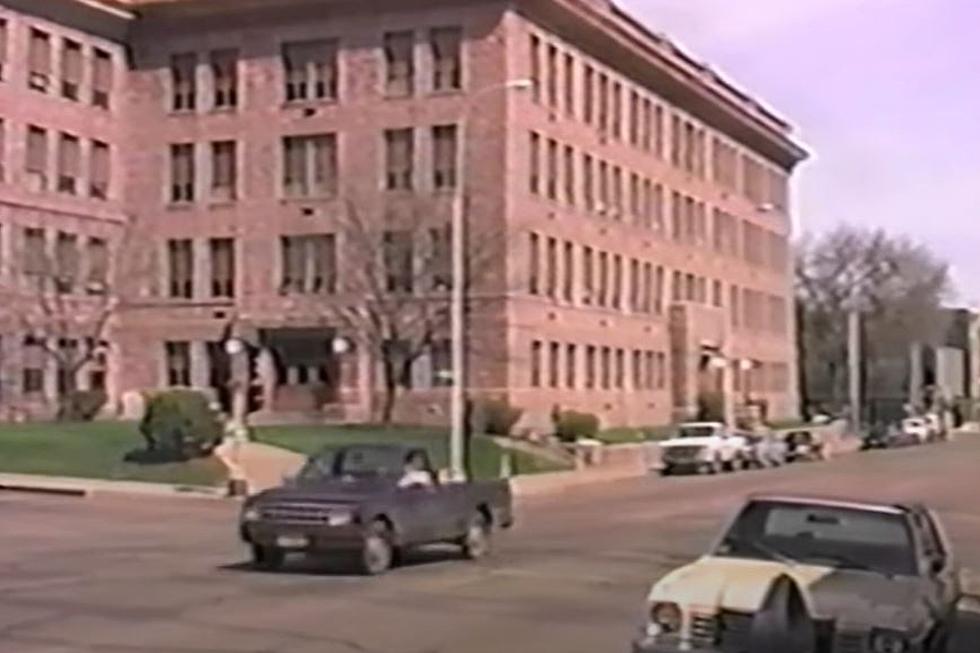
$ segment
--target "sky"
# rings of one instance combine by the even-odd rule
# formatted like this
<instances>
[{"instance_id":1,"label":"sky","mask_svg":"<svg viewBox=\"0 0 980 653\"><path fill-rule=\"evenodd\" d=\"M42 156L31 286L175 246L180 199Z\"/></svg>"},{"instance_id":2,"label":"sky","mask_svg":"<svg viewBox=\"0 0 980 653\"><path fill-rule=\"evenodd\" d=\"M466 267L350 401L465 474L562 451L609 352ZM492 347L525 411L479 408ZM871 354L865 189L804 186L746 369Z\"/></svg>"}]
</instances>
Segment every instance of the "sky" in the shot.
<instances>
[{"instance_id":1,"label":"sky","mask_svg":"<svg viewBox=\"0 0 980 653\"><path fill-rule=\"evenodd\" d=\"M657 32L662 32L795 125L797 139L811 152L811 159L800 167L794 184L796 233L817 233L845 222L880 227L925 243L950 263L957 294L951 303L980 307L980 0L616 0L617 4Z\"/></svg>"}]
</instances>

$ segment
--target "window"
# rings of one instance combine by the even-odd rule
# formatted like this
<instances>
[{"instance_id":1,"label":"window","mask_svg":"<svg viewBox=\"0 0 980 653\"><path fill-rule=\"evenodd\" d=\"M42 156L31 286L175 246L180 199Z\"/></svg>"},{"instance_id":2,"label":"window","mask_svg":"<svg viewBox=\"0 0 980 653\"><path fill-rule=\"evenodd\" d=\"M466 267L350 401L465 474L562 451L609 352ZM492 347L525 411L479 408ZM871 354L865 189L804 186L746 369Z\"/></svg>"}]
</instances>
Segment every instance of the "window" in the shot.
<instances>
[{"instance_id":1,"label":"window","mask_svg":"<svg viewBox=\"0 0 980 653\"><path fill-rule=\"evenodd\" d=\"M540 38L536 35L530 35L530 79L532 83L531 94L532 92L532 99L535 103L539 103L541 98L541 58L542 54Z\"/></svg>"},{"instance_id":2,"label":"window","mask_svg":"<svg viewBox=\"0 0 980 653\"><path fill-rule=\"evenodd\" d=\"M461 64L462 30L456 27L434 28L430 33L430 44L433 66L432 88L436 92L458 90L462 88L462 68Z\"/></svg>"},{"instance_id":3,"label":"window","mask_svg":"<svg viewBox=\"0 0 980 653\"><path fill-rule=\"evenodd\" d=\"M618 139L622 139L622 135L623 100L622 96L623 90L619 82L612 83L611 125L613 138Z\"/></svg>"},{"instance_id":4,"label":"window","mask_svg":"<svg viewBox=\"0 0 980 653\"><path fill-rule=\"evenodd\" d=\"M414 35L412 31L389 32L384 35L385 81L385 91L388 96L397 97L411 96L414 92Z\"/></svg>"},{"instance_id":5,"label":"window","mask_svg":"<svg viewBox=\"0 0 980 653\"><path fill-rule=\"evenodd\" d=\"M56 236L54 261L56 270L55 275L55 286L58 293L73 293L79 280L80 262L80 256L77 236L60 231Z\"/></svg>"},{"instance_id":6,"label":"window","mask_svg":"<svg viewBox=\"0 0 980 653\"><path fill-rule=\"evenodd\" d=\"M599 190L598 194L599 204L599 214L604 215L610 211L609 167L608 163L604 161L600 161L598 165L598 180Z\"/></svg>"},{"instance_id":7,"label":"window","mask_svg":"<svg viewBox=\"0 0 980 653\"><path fill-rule=\"evenodd\" d=\"M27 136L25 169L32 190L39 191L46 190L48 183L48 145L47 132L39 127L29 126Z\"/></svg>"},{"instance_id":8,"label":"window","mask_svg":"<svg viewBox=\"0 0 980 653\"><path fill-rule=\"evenodd\" d=\"M560 344L556 342L551 342L549 348L548 383L550 388L555 388L559 387L559 382L560 376L559 372L560 366Z\"/></svg>"},{"instance_id":9,"label":"window","mask_svg":"<svg viewBox=\"0 0 980 653\"><path fill-rule=\"evenodd\" d=\"M282 272L281 289L282 294L334 294L337 288L337 247L335 234L322 234L318 235L286 236L280 239Z\"/></svg>"},{"instance_id":10,"label":"window","mask_svg":"<svg viewBox=\"0 0 980 653\"><path fill-rule=\"evenodd\" d=\"M620 348L615 350L614 369L615 387L618 389L623 389L625 384L625 353L623 349Z\"/></svg>"},{"instance_id":11,"label":"window","mask_svg":"<svg viewBox=\"0 0 980 653\"><path fill-rule=\"evenodd\" d=\"M741 294L739 288L733 285L730 289L729 304L731 315L731 323L732 327L738 329L741 325Z\"/></svg>"},{"instance_id":12,"label":"window","mask_svg":"<svg viewBox=\"0 0 980 653\"><path fill-rule=\"evenodd\" d=\"M414 131L410 128L404 129L386 130L384 134L386 155L385 160L385 187L389 190L409 190L413 189L414 165Z\"/></svg>"},{"instance_id":13,"label":"window","mask_svg":"<svg viewBox=\"0 0 980 653\"><path fill-rule=\"evenodd\" d=\"M721 281L715 279L712 284L712 305L717 308L723 308L723 290Z\"/></svg>"},{"instance_id":14,"label":"window","mask_svg":"<svg viewBox=\"0 0 980 653\"><path fill-rule=\"evenodd\" d=\"M621 219L624 211L623 192L623 178L622 169L618 166L612 166L612 204L614 209L613 213L616 220Z\"/></svg>"},{"instance_id":15,"label":"window","mask_svg":"<svg viewBox=\"0 0 980 653\"><path fill-rule=\"evenodd\" d=\"M563 299L567 302L573 302L574 280L574 245L570 242L566 241L564 244L563 257Z\"/></svg>"},{"instance_id":16,"label":"window","mask_svg":"<svg viewBox=\"0 0 980 653\"><path fill-rule=\"evenodd\" d=\"M192 111L196 109L197 89L196 71L197 67L197 55L193 53L176 54L171 57L171 77L172 83L171 94L171 107L173 111Z\"/></svg>"},{"instance_id":17,"label":"window","mask_svg":"<svg viewBox=\"0 0 980 653\"><path fill-rule=\"evenodd\" d=\"M293 198L304 197L332 197L337 193L338 177L337 138L335 134L318 134L314 135L284 137L283 142L283 188L285 196Z\"/></svg>"},{"instance_id":18,"label":"window","mask_svg":"<svg viewBox=\"0 0 980 653\"><path fill-rule=\"evenodd\" d=\"M210 54L210 65L213 83L213 106L218 109L234 108L238 106L238 66L239 52L234 49L213 50Z\"/></svg>"},{"instance_id":19,"label":"window","mask_svg":"<svg viewBox=\"0 0 980 653\"><path fill-rule=\"evenodd\" d=\"M8 21L0 16L0 82L5 80L6 67L8 56Z\"/></svg>"},{"instance_id":20,"label":"window","mask_svg":"<svg viewBox=\"0 0 980 653\"><path fill-rule=\"evenodd\" d=\"M638 94L635 90L631 90L630 93L628 123L628 140L629 144L635 147L640 144L640 134L641 130L640 123L640 98Z\"/></svg>"},{"instance_id":21,"label":"window","mask_svg":"<svg viewBox=\"0 0 980 653\"><path fill-rule=\"evenodd\" d=\"M48 256L45 233L43 229L35 228L25 228L24 233L23 270L25 275L33 277L43 277L48 271L49 256Z\"/></svg>"},{"instance_id":22,"label":"window","mask_svg":"<svg viewBox=\"0 0 980 653\"><path fill-rule=\"evenodd\" d=\"M211 296L215 298L233 298L235 294L236 263L235 248L235 241L231 238L213 238L208 241L211 267L210 273L211 279Z\"/></svg>"},{"instance_id":23,"label":"window","mask_svg":"<svg viewBox=\"0 0 980 653\"><path fill-rule=\"evenodd\" d=\"M110 99L113 82L113 68L112 57L109 53L97 48L94 49L92 83L92 103L95 107L107 110L110 108Z\"/></svg>"},{"instance_id":24,"label":"window","mask_svg":"<svg viewBox=\"0 0 980 653\"><path fill-rule=\"evenodd\" d=\"M660 390L666 389L666 369L667 365L666 358L666 354L662 352L658 352L656 355L656 388Z\"/></svg>"},{"instance_id":25,"label":"window","mask_svg":"<svg viewBox=\"0 0 980 653\"><path fill-rule=\"evenodd\" d=\"M584 305L589 305L593 302L594 290L594 256L592 247L585 247L583 251L582 272L582 278L583 292L582 301Z\"/></svg>"},{"instance_id":26,"label":"window","mask_svg":"<svg viewBox=\"0 0 980 653\"><path fill-rule=\"evenodd\" d=\"M600 252L598 256L599 275L598 284L598 295L597 304L602 307L606 306L608 295L609 278L608 261L608 254L605 252Z\"/></svg>"},{"instance_id":27,"label":"window","mask_svg":"<svg viewBox=\"0 0 980 653\"><path fill-rule=\"evenodd\" d=\"M432 133L433 143L433 186L438 190L455 188L457 183L458 139L458 130L456 125L435 126Z\"/></svg>"},{"instance_id":28,"label":"window","mask_svg":"<svg viewBox=\"0 0 980 653\"><path fill-rule=\"evenodd\" d=\"M194 157L195 153L194 144L189 143L175 144L170 146L171 188L170 201L176 203L194 201L195 193L195 177L196 169Z\"/></svg>"},{"instance_id":29,"label":"window","mask_svg":"<svg viewBox=\"0 0 980 653\"><path fill-rule=\"evenodd\" d=\"M166 382L169 387L189 387L191 383L191 356L190 343L173 341L165 343L166 375Z\"/></svg>"},{"instance_id":30,"label":"window","mask_svg":"<svg viewBox=\"0 0 980 653\"><path fill-rule=\"evenodd\" d=\"M90 196L97 199L107 199L109 195L111 158L109 144L93 140L90 151L89 182L90 187L89 192Z\"/></svg>"},{"instance_id":31,"label":"window","mask_svg":"<svg viewBox=\"0 0 980 653\"><path fill-rule=\"evenodd\" d=\"M4 182L6 179L6 166L5 162L6 158L6 124L3 118L0 118L0 182Z\"/></svg>"},{"instance_id":32,"label":"window","mask_svg":"<svg viewBox=\"0 0 980 653\"><path fill-rule=\"evenodd\" d=\"M554 200L558 200L558 159L559 145L555 140L549 139L547 147L546 178L547 195L548 199Z\"/></svg>"},{"instance_id":33,"label":"window","mask_svg":"<svg viewBox=\"0 0 980 653\"><path fill-rule=\"evenodd\" d=\"M547 242L546 259L546 295L557 300L558 294L558 244L556 238L548 238Z\"/></svg>"},{"instance_id":34,"label":"window","mask_svg":"<svg viewBox=\"0 0 980 653\"><path fill-rule=\"evenodd\" d=\"M679 302L684 300L684 293L683 274L679 271L674 271L672 275L672 281L671 285L672 289L672 301Z\"/></svg>"},{"instance_id":35,"label":"window","mask_svg":"<svg viewBox=\"0 0 980 653\"><path fill-rule=\"evenodd\" d=\"M566 53L564 56L564 97L565 111L568 116L575 116L575 61L572 54Z\"/></svg>"},{"instance_id":36,"label":"window","mask_svg":"<svg viewBox=\"0 0 980 653\"><path fill-rule=\"evenodd\" d=\"M622 300L623 262L621 255L614 255L612 262L613 266L612 283L611 304L613 309L621 309Z\"/></svg>"},{"instance_id":37,"label":"window","mask_svg":"<svg viewBox=\"0 0 980 653\"><path fill-rule=\"evenodd\" d=\"M653 124L653 111L652 102L648 99L644 98L641 103L641 109L642 115L640 119L641 123L640 128L639 141L637 145L647 152L650 152L653 146L652 140Z\"/></svg>"},{"instance_id":38,"label":"window","mask_svg":"<svg viewBox=\"0 0 980 653\"><path fill-rule=\"evenodd\" d=\"M684 227L683 221L684 217L684 199L682 195L676 191L672 192L671 211L671 236L677 243L683 239Z\"/></svg>"},{"instance_id":39,"label":"window","mask_svg":"<svg viewBox=\"0 0 980 653\"><path fill-rule=\"evenodd\" d=\"M82 80L82 45L75 41L67 39L62 41L61 64L61 96L74 102L80 100L80 87Z\"/></svg>"},{"instance_id":40,"label":"window","mask_svg":"<svg viewBox=\"0 0 980 653\"><path fill-rule=\"evenodd\" d=\"M676 168L680 168L682 164L682 121L679 115L673 114L671 118L671 136L670 159L671 164Z\"/></svg>"},{"instance_id":41,"label":"window","mask_svg":"<svg viewBox=\"0 0 980 653\"><path fill-rule=\"evenodd\" d=\"M193 241L189 239L174 239L168 241L168 250L169 298L188 299L193 298L194 290L194 262Z\"/></svg>"},{"instance_id":42,"label":"window","mask_svg":"<svg viewBox=\"0 0 980 653\"><path fill-rule=\"evenodd\" d=\"M631 173L629 179L629 212L638 224L643 225L643 220L641 220L641 185L639 176L635 173Z\"/></svg>"},{"instance_id":43,"label":"window","mask_svg":"<svg viewBox=\"0 0 980 653\"><path fill-rule=\"evenodd\" d=\"M28 52L28 88L45 93L49 91L51 71L51 38L49 34L37 29L30 29Z\"/></svg>"},{"instance_id":44,"label":"window","mask_svg":"<svg viewBox=\"0 0 980 653\"><path fill-rule=\"evenodd\" d=\"M598 78L598 125L600 132L604 135L608 132L609 126L609 81L607 76L603 73L599 73Z\"/></svg>"},{"instance_id":45,"label":"window","mask_svg":"<svg viewBox=\"0 0 980 653\"><path fill-rule=\"evenodd\" d=\"M596 347L592 346L587 346L586 350L585 371L585 387L588 389L593 389L596 384Z\"/></svg>"},{"instance_id":46,"label":"window","mask_svg":"<svg viewBox=\"0 0 980 653\"><path fill-rule=\"evenodd\" d=\"M565 196L565 200L569 205L574 206L576 202L575 184L576 180L575 175L575 160L574 149L570 146L564 146L564 169L563 176Z\"/></svg>"},{"instance_id":47,"label":"window","mask_svg":"<svg viewBox=\"0 0 980 653\"><path fill-rule=\"evenodd\" d=\"M634 312L639 311L641 306L640 263L637 259L631 259L630 263L629 282L629 287L630 291L629 298L629 309Z\"/></svg>"},{"instance_id":48,"label":"window","mask_svg":"<svg viewBox=\"0 0 980 653\"><path fill-rule=\"evenodd\" d=\"M565 386L570 389L574 389L577 384L577 347L573 344L567 344L565 356Z\"/></svg>"},{"instance_id":49,"label":"window","mask_svg":"<svg viewBox=\"0 0 980 653\"><path fill-rule=\"evenodd\" d=\"M452 267L452 232L451 225L447 224L443 227L431 228L429 232L430 252L430 261L429 272L431 276L432 289L438 291L451 289L453 280Z\"/></svg>"},{"instance_id":50,"label":"window","mask_svg":"<svg viewBox=\"0 0 980 653\"><path fill-rule=\"evenodd\" d=\"M643 359L641 350L634 350L632 353L632 385L633 389L644 389L645 387L642 365Z\"/></svg>"},{"instance_id":51,"label":"window","mask_svg":"<svg viewBox=\"0 0 980 653\"><path fill-rule=\"evenodd\" d=\"M541 137L536 133L532 132L530 135L529 158L529 188L531 193L536 195L540 193L540 168L541 146Z\"/></svg>"},{"instance_id":52,"label":"window","mask_svg":"<svg viewBox=\"0 0 980 653\"><path fill-rule=\"evenodd\" d=\"M592 211L595 207L595 190L594 167L594 161L592 155L583 154L583 200L587 210Z\"/></svg>"},{"instance_id":53,"label":"window","mask_svg":"<svg viewBox=\"0 0 980 653\"><path fill-rule=\"evenodd\" d=\"M587 124L591 124L595 118L595 101L594 97L595 89L595 73L593 68L586 64L584 72L583 89L583 119Z\"/></svg>"},{"instance_id":54,"label":"window","mask_svg":"<svg viewBox=\"0 0 980 653\"><path fill-rule=\"evenodd\" d=\"M535 295L539 294L540 290L540 238L536 233L531 233L529 237L529 285L528 289L530 294Z\"/></svg>"},{"instance_id":55,"label":"window","mask_svg":"<svg viewBox=\"0 0 980 653\"><path fill-rule=\"evenodd\" d=\"M283 45L283 58L285 73L285 97L287 102L317 100L336 100L338 96L338 41L334 39L322 39L316 40L287 43Z\"/></svg>"},{"instance_id":56,"label":"window","mask_svg":"<svg viewBox=\"0 0 980 653\"><path fill-rule=\"evenodd\" d=\"M610 389L612 377L611 362L612 353L610 347L602 347L601 351L600 368L601 377L600 384L602 389L606 390Z\"/></svg>"},{"instance_id":57,"label":"window","mask_svg":"<svg viewBox=\"0 0 980 653\"><path fill-rule=\"evenodd\" d=\"M665 129L665 123L664 110L662 106L657 105L654 110L654 121L653 148L655 155L659 158L664 157L665 141L664 131Z\"/></svg>"},{"instance_id":58,"label":"window","mask_svg":"<svg viewBox=\"0 0 980 653\"><path fill-rule=\"evenodd\" d=\"M414 289L414 249L411 231L385 231L383 238L383 255L385 270L386 286L387 292L398 293L412 293Z\"/></svg>"},{"instance_id":59,"label":"window","mask_svg":"<svg viewBox=\"0 0 980 653\"><path fill-rule=\"evenodd\" d=\"M665 292L665 285L666 279L665 274L665 270L662 266L658 266L655 275L654 298L654 309L657 314L662 314L664 310Z\"/></svg>"},{"instance_id":60,"label":"window","mask_svg":"<svg viewBox=\"0 0 980 653\"><path fill-rule=\"evenodd\" d=\"M431 343L429 347L430 363L430 387L449 387L452 383L452 370L451 341L447 339L437 339Z\"/></svg>"},{"instance_id":61,"label":"window","mask_svg":"<svg viewBox=\"0 0 980 653\"><path fill-rule=\"evenodd\" d=\"M531 343L530 362L530 383L531 387L541 387L542 343L539 341L534 341Z\"/></svg>"},{"instance_id":62,"label":"window","mask_svg":"<svg viewBox=\"0 0 980 653\"><path fill-rule=\"evenodd\" d=\"M211 198L217 200L232 200L236 198L237 178L237 143L233 141L223 141L211 143L212 166L211 177Z\"/></svg>"},{"instance_id":63,"label":"window","mask_svg":"<svg viewBox=\"0 0 980 653\"><path fill-rule=\"evenodd\" d=\"M547 48L547 66L546 70L547 84L547 102L550 107L555 108L558 104L558 51L557 47L550 44Z\"/></svg>"},{"instance_id":64,"label":"window","mask_svg":"<svg viewBox=\"0 0 980 653\"><path fill-rule=\"evenodd\" d=\"M61 134L58 146L58 175L57 188L58 192L74 195L78 192L78 181L80 176L81 154L80 142L77 137L67 134Z\"/></svg>"},{"instance_id":65,"label":"window","mask_svg":"<svg viewBox=\"0 0 980 653\"><path fill-rule=\"evenodd\" d=\"M107 241L100 238L90 238L87 244L87 269L86 292L90 295L103 295L108 289L109 265L109 250Z\"/></svg>"}]
</instances>

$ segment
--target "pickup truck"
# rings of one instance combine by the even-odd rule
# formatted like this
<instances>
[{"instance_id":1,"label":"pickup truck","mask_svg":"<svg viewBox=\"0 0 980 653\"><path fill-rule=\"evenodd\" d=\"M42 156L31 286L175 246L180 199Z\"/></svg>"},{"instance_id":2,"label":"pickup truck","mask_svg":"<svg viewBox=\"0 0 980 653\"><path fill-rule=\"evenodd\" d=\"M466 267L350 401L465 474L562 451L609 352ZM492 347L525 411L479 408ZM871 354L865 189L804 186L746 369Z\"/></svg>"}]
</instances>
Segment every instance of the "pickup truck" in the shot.
<instances>
[{"instance_id":1,"label":"pickup truck","mask_svg":"<svg viewBox=\"0 0 980 653\"><path fill-rule=\"evenodd\" d=\"M490 554L492 532L498 528L509 528L513 523L512 496L507 481L461 482L442 482L432 468L425 450L398 445L352 445L326 450L310 458L297 475L280 486L252 496L244 502L239 523L240 538L250 547L254 566L271 571L282 566L287 554L322 555L354 553L363 574L374 575L386 572L407 548L436 543L457 543L467 558L476 560ZM405 471L414 462L415 469Z\"/></svg>"},{"instance_id":2,"label":"pickup truck","mask_svg":"<svg viewBox=\"0 0 980 653\"><path fill-rule=\"evenodd\" d=\"M743 467L748 457L748 444L745 438L740 435L730 432L724 424L713 422L692 422L679 425L677 436L659 443L662 453L661 474L666 476L684 468L714 474Z\"/></svg>"}]
</instances>

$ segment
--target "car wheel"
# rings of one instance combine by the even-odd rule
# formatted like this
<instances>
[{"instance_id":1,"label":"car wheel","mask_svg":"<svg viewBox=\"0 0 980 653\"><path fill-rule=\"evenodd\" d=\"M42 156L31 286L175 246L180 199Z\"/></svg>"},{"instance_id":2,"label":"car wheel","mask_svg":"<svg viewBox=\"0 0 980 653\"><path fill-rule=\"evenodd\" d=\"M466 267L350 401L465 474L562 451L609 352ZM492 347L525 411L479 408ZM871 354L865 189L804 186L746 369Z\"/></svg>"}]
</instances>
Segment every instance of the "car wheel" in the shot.
<instances>
[{"instance_id":1,"label":"car wheel","mask_svg":"<svg viewBox=\"0 0 980 653\"><path fill-rule=\"evenodd\" d=\"M360 558L360 565L363 573L371 576L383 574L392 567L395 557L395 550L393 544L393 535L388 524L382 520L374 520L365 531Z\"/></svg>"},{"instance_id":2,"label":"car wheel","mask_svg":"<svg viewBox=\"0 0 980 653\"><path fill-rule=\"evenodd\" d=\"M275 547L270 546L252 545L252 563L255 568L267 571L274 571L281 568L285 559L285 555L283 551Z\"/></svg>"},{"instance_id":3,"label":"car wheel","mask_svg":"<svg viewBox=\"0 0 980 653\"><path fill-rule=\"evenodd\" d=\"M465 557L470 560L479 560L486 557L491 553L492 529L490 522L482 512L477 512L471 519L466 532L460 543Z\"/></svg>"},{"instance_id":4,"label":"car wheel","mask_svg":"<svg viewBox=\"0 0 980 653\"><path fill-rule=\"evenodd\" d=\"M674 470L669 466L665 466L660 469L660 475L663 477L671 476L672 475Z\"/></svg>"}]
</instances>

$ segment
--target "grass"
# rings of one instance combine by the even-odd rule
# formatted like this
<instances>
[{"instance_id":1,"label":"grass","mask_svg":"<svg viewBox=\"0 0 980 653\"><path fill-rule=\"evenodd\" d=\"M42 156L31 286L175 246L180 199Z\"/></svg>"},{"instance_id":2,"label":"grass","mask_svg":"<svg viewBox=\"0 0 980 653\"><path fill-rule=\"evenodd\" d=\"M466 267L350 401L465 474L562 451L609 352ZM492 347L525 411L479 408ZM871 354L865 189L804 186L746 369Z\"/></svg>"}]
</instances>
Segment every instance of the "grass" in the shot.
<instances>
[{"instance_id":1,"label":"grass","mask_svg":"<svg viewBox=\"0 0 980 653\"><path fill-rule=\"evenodd\" d=\"M623 427L608 429L599 433L595 438L607 444L633 444L667 439L673 436L676 426L672 425L662 425L664 426L635 428L631 427Z\"/></svg>"},{"instance_id":2,"label":"grass","mask_svg":"<svg viewBox=\"0 0 980 653\"><path fill-rule=\"evenodd\" d=\"M316 453L328 446L362 443L401 443L424 448L428 451L434 465L441 468L446 466L448 461L448 432L444 429L419 427L346 425L342 426L275 426L257 428L255 434L258 441L309 455ZM476 436L473 443L472 455L473 475L481 480L499 477L501 456L504 450L489 438ZM532 474L568 469L550 460L520 451L514 451L513 474Z\"/></svg>"},{"instance_id":3,"label":"grass","mask_svg":"<svg viewBox=\"0 0 980 653\"><path fill-rule=\"evenodd\" d=\"M142 448L144 442L135 424L122 422L94 422L90 423L52 423L0 424L0 473L28 474L101 479L169 483L181 485L218 485L226 479L225 467L216 459L204 459L181 463L144 465L124 462L123 457L132 450Z\"/></svg>"}]
</instances>

